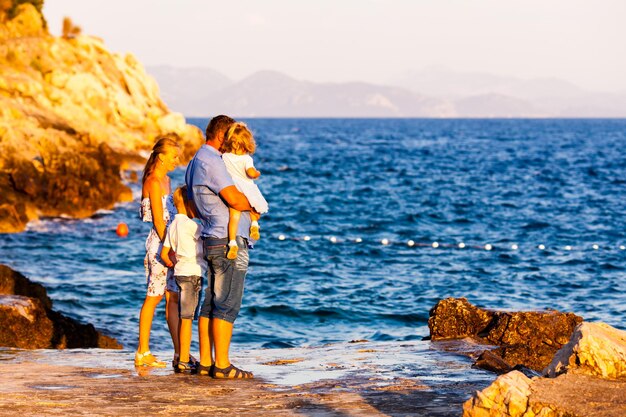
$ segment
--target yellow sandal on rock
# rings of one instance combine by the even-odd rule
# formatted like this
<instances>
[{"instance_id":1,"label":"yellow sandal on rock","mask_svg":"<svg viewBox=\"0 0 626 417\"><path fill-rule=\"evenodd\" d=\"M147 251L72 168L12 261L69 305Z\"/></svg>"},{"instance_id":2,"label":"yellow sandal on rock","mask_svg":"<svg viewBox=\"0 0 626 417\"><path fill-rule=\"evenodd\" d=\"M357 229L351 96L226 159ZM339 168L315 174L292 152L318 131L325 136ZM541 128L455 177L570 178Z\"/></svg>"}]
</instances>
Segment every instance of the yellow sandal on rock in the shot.
<instances>
[{"instance_id":1,"label":"yellow sandal on rock","mask_svg":"<svg viewBox=\"0 0 626 417\"><path fill-rule=\"evenodd\" d=\"M167 365L165 362L159 361L149 350L143 353L135 352L135 358L134 362L135 366L157 367L161 368L162 367L166 367Z\"/></svg>"}]
</instances>

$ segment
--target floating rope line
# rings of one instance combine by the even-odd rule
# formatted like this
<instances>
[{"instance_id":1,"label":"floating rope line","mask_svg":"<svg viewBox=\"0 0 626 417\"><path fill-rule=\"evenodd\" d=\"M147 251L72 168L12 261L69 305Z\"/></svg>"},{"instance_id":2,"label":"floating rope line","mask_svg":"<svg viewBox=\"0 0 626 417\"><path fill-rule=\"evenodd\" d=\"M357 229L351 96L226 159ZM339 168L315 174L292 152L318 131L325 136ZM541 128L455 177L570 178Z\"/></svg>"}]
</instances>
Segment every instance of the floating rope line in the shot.
<instances>
[{"instance_id":1,"label":"floating rope line","mask_svg":"<svg viewBox=\"0 0 626 417\"><path fill-rule=\"evenodd\" d=\"M365 242L361 237L341 239L335 236L321 236L313 237L309 235L289 237L284 234L280 234L274 237L280 241L287 240L309 242L313 240L319 240L326 241L332 244L349 243L359 244L363 243L378 244L385 246L400 245L412 248L422 248L443 249L447 248L463 250L464 249L471 249L489 251L517 251L521 250L520 245L516 243L497 245L487 243L483 245L473 244L468 244L464 242L450 243L442 243L437 241L429 242L418 242L413 240L401 241L393 241L387 238ZM548 247L544 244L532 245L532 248L540 251L555 250L563 250L567 252L578 250L591 250L595 251L604 250L611 250L617 247L618 251L626 251L626 245L622 244L616 246L595 244L576 247L571 245L557 246Z\"/></svg>"}]
</instances>

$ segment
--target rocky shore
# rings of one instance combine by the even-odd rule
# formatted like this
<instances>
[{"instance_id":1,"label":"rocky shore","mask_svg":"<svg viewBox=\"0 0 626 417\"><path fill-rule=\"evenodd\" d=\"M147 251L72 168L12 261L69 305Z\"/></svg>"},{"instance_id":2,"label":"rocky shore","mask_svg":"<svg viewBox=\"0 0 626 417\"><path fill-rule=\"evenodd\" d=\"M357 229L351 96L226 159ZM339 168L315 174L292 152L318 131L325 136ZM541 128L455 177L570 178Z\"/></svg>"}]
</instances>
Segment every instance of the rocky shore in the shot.
<instances>
[{"instance_id":1,"label":"rocky shore","mask_svg":"<svg viewBox=\"0 0 626 417\"><path fill-rule=\"evenodd\" d=\"M8 1L0 5L0 233L23 231L27 222L43 216L58 216L87 217L100 208L109 208L117 202L131 200L130 190L122 182L120 171L135 163L142 164L156 137L161 134L175 133L180 136L185 158L189 158L202 143L202 133L196 128L186 124L182 115L170 111L160 98L157 83L146 74L142 65L130 54L122 55L109 52L101 39L79 35L56 37L49 35L41 12L30 2Z\"/></svg>"},{"instance_id":2,"label":"rocky shore","mask_svg":"<svg viewBox=\"0 0 626 417\"><path fill-rule=\"evenodd\" d=\"M95 329L92 324L83 324L52 309L52 302L48 296L46 290L42 285L32 282L21 274L4 265L0 265L0 346L27 349L99 348L116 349L122 349L121 345L113 338L103 334Z\"/></svg>"},{"instance_id":3,"label":"rocky shore","mask_svg":"<svg viewBox=\"0 0 626 417\"><path fill-rule=\"evenodd\" d=\"M597 416L618 417L626 414L626 333L603 323L587 323L577 315L555 311L537 312L507 312L482 309L469 303L466 299L449 298L438 302L430 311L429 326L432 340L467 339L477 344L474 349L459 351L475 359L475 366L502 374L489 387L477 392L463 406L463 417L487 417L494 416L517 417L579 417Z\"/></svg>"},{"instance_id":4,"label":"rocky shore","mask_svg":"<svg viewBox=\"0 0 626 417\"><path fill-rule=\"evenodd\" d=\"M361 340L318 347L238 351L233 359L237 364L256 373L253 381L221 381L190 375L175 375L171 369L134 368L132 351L89 349L50 350L44 348L119 347L114 340L99 333L90 325L80 324L51 310L52 304L44 288L5 266L0 266L0 345L12 347L0 349L0 415L107 415L150 414L181 415L206 412L217 415L301 415L320 416L353 415L478 416L542 417L625 416L626 409L626 333L602 323L588 323L572 313L546 312L507 312L482 309L471 304L465 299L445 299L437 303L430 312L430 340L403 342L372 342ZM538 371L549 350L554 352L544 369ZM486 351L493 355L485 367ZM172 352L156 352L166 358ZM502 374L494 381L492 371Z\"/></svg>"}]
</instances>

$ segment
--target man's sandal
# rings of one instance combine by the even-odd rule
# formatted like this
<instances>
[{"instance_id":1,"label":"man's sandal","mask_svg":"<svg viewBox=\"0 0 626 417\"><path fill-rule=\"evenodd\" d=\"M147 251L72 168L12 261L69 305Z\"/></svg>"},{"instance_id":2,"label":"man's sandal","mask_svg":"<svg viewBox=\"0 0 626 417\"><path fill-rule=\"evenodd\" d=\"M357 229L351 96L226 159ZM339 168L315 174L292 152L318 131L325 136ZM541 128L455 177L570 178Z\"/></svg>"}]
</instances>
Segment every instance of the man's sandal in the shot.
<instances>
[{"instance_id":1,"label":"man's sandal","mask_svg":"<svg viewBox=\"0 0 626 417\"><path fill-rule=\"evenodd\" d=\"M249 379L254 377L252 372L242 370L238 368L231 364L225 368L219 368L213 365L213 370L212 377L218 379ZM232 377L230 372L235 371L234 375Z\"/></svg>"},{"instance_id":2,"label":"man's sandal","mask_svg":"<svg viewBox=\"0 0 626 417\"><path fill-rule=\"evenodd\" d=\"M149 350L143 353L135 352L135 358L134 362L135 366L159 367L159 368L168 366L165 362L159 361Z\"/></svg>"}]
</instances>

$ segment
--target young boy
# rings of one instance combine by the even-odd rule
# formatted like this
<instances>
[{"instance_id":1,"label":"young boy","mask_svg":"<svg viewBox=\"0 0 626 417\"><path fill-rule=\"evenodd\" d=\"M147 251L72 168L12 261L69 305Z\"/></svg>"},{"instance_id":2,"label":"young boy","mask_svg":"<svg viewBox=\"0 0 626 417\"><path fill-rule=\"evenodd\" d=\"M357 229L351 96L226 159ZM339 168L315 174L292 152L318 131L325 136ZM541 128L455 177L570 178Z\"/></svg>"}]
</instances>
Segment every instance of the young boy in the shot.
<instances>
[{"instance_id":1,"label":"young boy","mask_svg":"<svg viewBox=\"0 0 626 417\"><path fill-rule=\"evenodd\" d=\"M196 217L194 202L187 199L187 186L181 186L173 194L174 203L178 212L168 229L161 254L162 261L169 267L174 266L174 275L179 288L179 300L180 326L179 331L180 353L179 361L175 368L176 373L182 372L191 373L195 372L196 364L190 360L190 349L192 330L192 322L196 315L201 287L201 278L206 272L207 264L203 256L203 246L200 237L202 227L191 219Z\"/></svg>"}]
</instances>

